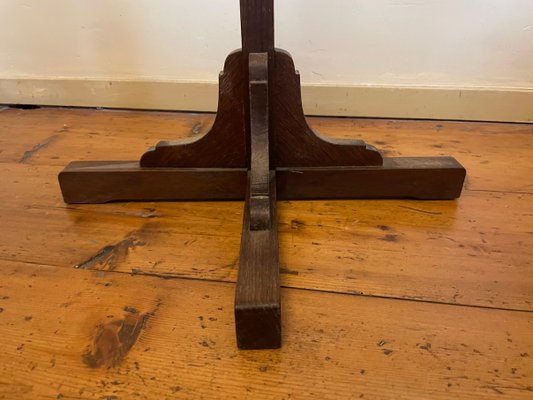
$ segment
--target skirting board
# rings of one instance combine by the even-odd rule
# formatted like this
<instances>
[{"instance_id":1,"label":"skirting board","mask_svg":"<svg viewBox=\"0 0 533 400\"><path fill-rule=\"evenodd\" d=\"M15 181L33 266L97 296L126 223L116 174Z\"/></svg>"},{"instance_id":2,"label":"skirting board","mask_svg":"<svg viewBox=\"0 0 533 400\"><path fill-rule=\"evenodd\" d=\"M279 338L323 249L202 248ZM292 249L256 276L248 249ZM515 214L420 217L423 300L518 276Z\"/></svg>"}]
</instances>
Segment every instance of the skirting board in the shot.
<instances>
[{"instance_id":1,"label":"skirting board","mask_svg":"<svg viewBox=\"0 0 533 400\"><path fill-rule=\"evenodd\" d=\"M533 122L533 89L422 87L304 85L302 90L305 114L310 115L436 119L515 122ZM218 85L214 82L164 81L146 80L102 80L59 78L36 79L32 78L0 78L0 104L23 104L169 110L196 111L216 111L218 92Z\"/></svg>"}]
</instances>

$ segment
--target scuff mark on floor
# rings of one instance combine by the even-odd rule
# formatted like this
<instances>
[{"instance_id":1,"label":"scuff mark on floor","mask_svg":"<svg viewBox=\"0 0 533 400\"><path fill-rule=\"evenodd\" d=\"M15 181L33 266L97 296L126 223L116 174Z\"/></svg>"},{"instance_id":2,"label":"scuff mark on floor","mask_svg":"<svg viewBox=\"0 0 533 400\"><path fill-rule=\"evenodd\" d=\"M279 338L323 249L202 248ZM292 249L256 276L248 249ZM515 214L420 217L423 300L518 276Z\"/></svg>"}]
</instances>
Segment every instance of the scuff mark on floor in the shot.
<instances>
[{"instance_id":1,"label":"scuff mark on floor","mask_svg":"<svg viewBox=\"0 0 533 400\"><path fill-rule=\"evenodd\" d=\"M93 342L87 349L83 356L83 361L89 368L97 368L105 366L109 368L117 366L125 357L135 344L150 315L151 314L127 313L123 320L116 320L109 323L97 326Z\"/></svg>"},{"instance_id":2,"label":"scuff mark on floor","mask_svg":"<svg viewBox=\"0 0 533 400\"><path fill-rule=\"evenodd\" d=\"M114 271L127 257L131 250L146 245L147 233L147 224L140 229L129 234L122 240L114 244L106 246L89 258L75 266L76 269Z\"/></svg>"},{"instance_id":3,"label":"scuff mark on floor","mask_svg":"<svg viewBox=\"0 0 533 400\"><path fill-rule=\"evenodd\" d=\"M54 135L37 144L30 150L26 151L22 157L19 161L19 163L26 163L39 151L48 146L59 138L59 135Z\"/></svg>"},{"instance_id":4,"label":"scuff mark on floor","mask_svg":"<svg viewBox=\"0 0 533 400\"><path fill-rule=\"evenodd\" d=\"M197 136L201 134L203 126L202 122L198 122L191 128L191 132L190 136Z\"/></svg>"},{"instance_id":5,"label":"scuff mark on floor","mask_svg":"<svg viewBox=\"0 0 533 400\"><path fill-rule=\"evenodd\" d=\"M405 206L400 206L398 207L414 211L421 213L432 215L440 215L444 214L442 212L438 212L428 211L417 208Z\"/></svg>"}]
</instances>

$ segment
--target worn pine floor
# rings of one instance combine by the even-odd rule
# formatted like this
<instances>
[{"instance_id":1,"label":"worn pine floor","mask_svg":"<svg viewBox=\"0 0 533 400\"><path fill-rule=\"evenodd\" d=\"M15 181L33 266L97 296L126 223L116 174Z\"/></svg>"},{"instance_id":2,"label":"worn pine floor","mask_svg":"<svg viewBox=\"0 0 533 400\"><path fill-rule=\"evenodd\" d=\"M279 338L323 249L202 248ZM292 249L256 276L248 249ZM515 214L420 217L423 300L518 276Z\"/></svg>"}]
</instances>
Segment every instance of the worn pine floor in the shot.
<instances>
[{"instance_id":1,"label":"worn pine floor","mask_svg":"<svg viewBox=\"0 0 533 400\"><path fill-rule=\"evenodd\" d=\"M453 155L469 169L464 196L457 201L326 201L282 202L279 206L280 256L282 272L284 319L284 347L278 351L238 351L235 345L232 307L241 229L242 203L150 203L71 206L63 204L55 176L70 160L135 159L158 140L198 135L208 130L212 115L45 108L26 110L4 108L0 113L0 399L517 399L533 399L533 125L360 119L311 119L314 128L337 137L360 137L393 155Z\"/></svg>"}]
</instances>

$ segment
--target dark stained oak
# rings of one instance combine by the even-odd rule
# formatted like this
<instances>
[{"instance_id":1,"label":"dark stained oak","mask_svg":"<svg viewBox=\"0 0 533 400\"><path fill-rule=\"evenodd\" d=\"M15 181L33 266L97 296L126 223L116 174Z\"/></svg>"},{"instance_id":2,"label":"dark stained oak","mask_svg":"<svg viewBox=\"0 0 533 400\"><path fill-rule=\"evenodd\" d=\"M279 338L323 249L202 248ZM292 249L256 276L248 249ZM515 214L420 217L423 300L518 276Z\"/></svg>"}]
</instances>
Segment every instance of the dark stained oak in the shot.
<instances>
[{"instance_id":1,"label":"dark stained oak","mask_svg":"<svg viewBox=\"0 0 533 400\"><path fill-rule=\"evenodd\" d=\"M60 172L58 179L65 203L76 204L105 203L117 201L142 201L149 198L155 201L166 201L179 200L183 201L204 200L244 200L248 169L242 168L201 168L142 168L137 161L125 162L108 162L72 162Z\"/></svg>"},{"instance_id":2,"label":"dark stained oak","mask_svg":"<svg viewBox=\"0 0 533 400\"><path fill-rule=\"evenodd\" d=\"M235 318L237 342L239 349L275 349L281 347L281 312L278 232L276 224L276 200L275 173L272 173L270 183L269 214L271 218L270 225L260 230L252 228L250 221L250 201L245 201L244 217L239 260L239 267L235 298Z\"/></svg>"},{"instance_id":3,"label":"dark stained oak","mask_svg":"<svg viewBox=\"0 0 533 400\"><path fill-rule=\"evenodd\" d=\"M533 172L531 137L533 125L352 118L312 118L312 126L341 138L360 133L370 142L378 142L396 156L412 154L431 156L449 153L458 155L469 172L465 191L457 201L422 201L403 199L284 201L278 197L278 221L282 286L343 293L362 292L366 295L407 298L456 304L533 310L531 299L533 250L529 226L533 224L530 177ZM0 194L2 205L0 251L2 258L54 265L67 269L85 263L93 269L156 274L166 276L236 282L247 171L243 175L241 201L207 202L128 202L88 205L65 205L56 178L68 159L133 159L150 142L174 130L177 137L200 135L208 129L215 115L193 113L55 108L24 110L10 108L0 112L1 174L4 189ZM55 135L65 124L69 130L41 148L45 138ZM19 162L23 155L39 147L25 163ZM513 154L512 162L503 154ZM294 323L284 314L286 323Z\"/></svg>"},{"instance_id":4,"label":"dark stained oak","mask_svg":"<svg viewBox=\"0 0 533 400\"><path fill-rule=\"evenodd\" d=\"M300 79L290 54L282 50L276 50L275 57L275 75L273 79L273 91L275 95L272 102L272 129L274 133L274 150L271 157L272 164L278 167L312 167L339 166L382 166L383 160L377 149L361 140L327 138L313 131L309 126L304 115L301 97Z\"/></svg>"},{"instance_id":5,"label":"dark stained oak","mask_svg":"<svg viewBox=\"0 0 533 400\"><path fill-rule=\"evenodd\" d=\"M454 199L460 196L466 174L465 169L452 157L426 158L384 158L377 149L361 140L344 140L327 138L313 131L309 126L303 112L299 76L289 53L274 48L274 0L241 0L242 49L229 55L220 77L219 108L212 130L201 136L179 141L162 141L142 155L140 162L87 162L70 164L58 176L64 199L67 203L96 203L125 200L229 200L246 198L235 304L235 318L238 347L242 349L277 348L281 346L281 314L276 207L277 194L284 199L327 199L411 197L421 199ZM26 162L31 154L21 160Z\"/></svg>"},{"instance_id":6,"label":"dark stained oak","mask_svg":"<svg viewBox=\"0 0 533 400\"><path fill-rule=\"evenodd\" d=\"M140 163L142 167L158 167L215 168L223 166L227 168L245 168L247 164L246 133L246 106L244 95L247 89L247 81L242 72L243 55L241 51L236 51L229 55L225 63L224 69L219 78L219 102L217 116L210 131L199 138L175 141L161 141L154 147L149 149L141 158Z\"/></svg>"},{"instance_id":7,"label":"dark stained oak","mask_svg":"<svg viewBox=\"0 0 533 400\"><path fill-rule=\"evenodd\" d=\"M268 68L268 53L249 53L249 71L250 81L249 88L251 153L251 167L248 177L247 194L245 203L238 276L235 299L235 320L237 344L240 349L275 349L281 347L281 312L278 237L276 219L276 185L275 172L270 173L269 162L269 115Z\"/></svg>"},{"instance_id":8,"label":"dark stained oak","mask_svg":"<svg viewBox=\"0 0 533 400\"><path fill-rule=\"evenodd\" d=\"M251 160L247 198L250 203L249 207L250 213L250 229L255 230L271 229L272 225L272 219L270 213L271 206L270 189L271 184L270 180L269 145L270 122L268 80L268 53L251 53L249 70L250 76L249 94L250 104L250 124Z\"/></svg>"},{"instance_id":9,"label":"dark stained oak","mask_svg":"<svg viewBox=\"0 0 533 400\"><path fill-rule=\"evenodd\" d=\"M452 199L458 198L461 194L466 171L453 157L392 157L385 159L382 167L339 167L277 168L277 181L278 200L295 200L373 198ZM232 169L228 168L198 169L192 168L140 168L138 162L109 162L71 162L58 176L65 203L73 204L104 203L118 201L141 201L149 199L157 201L226 200L245 200L247 173L245 168Z\"/></svg>"}]
</instances>

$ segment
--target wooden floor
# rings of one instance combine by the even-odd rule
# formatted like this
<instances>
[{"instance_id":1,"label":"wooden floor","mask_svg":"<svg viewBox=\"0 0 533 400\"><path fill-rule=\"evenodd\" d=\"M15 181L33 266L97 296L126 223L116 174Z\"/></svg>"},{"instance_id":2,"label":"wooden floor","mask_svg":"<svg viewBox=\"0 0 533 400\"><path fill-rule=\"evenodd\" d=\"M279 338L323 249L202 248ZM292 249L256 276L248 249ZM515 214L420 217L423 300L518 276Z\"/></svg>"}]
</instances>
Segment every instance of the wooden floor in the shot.
<instances>
[{"instance_id":1,"label":"wooden floor","mask_svg":"<svg viewBox=\"0 0 533 400\"><path fill-rule=\"evenodd\" d=\"M337 137L361 137L393 156L453 155L469 170L464 196L457 201L325 201L283 202L279 204L280 259L282 270L284 347L278 351L237 351L234 336L233 302L241 228L243 203L142 203L72 206L63 204L56 176L70 160L134 160L158 140L192 136L208 130L212 115L55 109L20 110L4 108L0 112L0 399L533 399L533 125L356 119L311 119L314 128Z\"/></svg>"}]
</instances>

